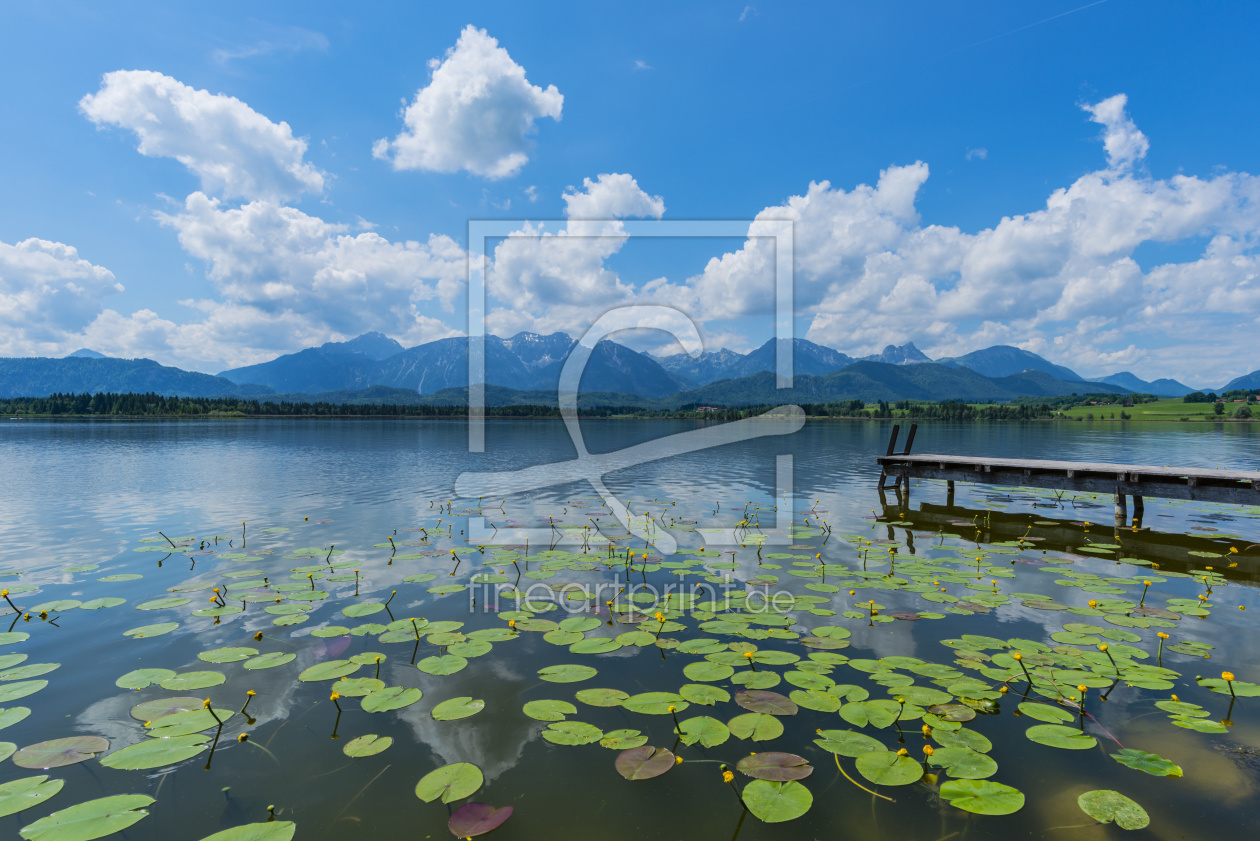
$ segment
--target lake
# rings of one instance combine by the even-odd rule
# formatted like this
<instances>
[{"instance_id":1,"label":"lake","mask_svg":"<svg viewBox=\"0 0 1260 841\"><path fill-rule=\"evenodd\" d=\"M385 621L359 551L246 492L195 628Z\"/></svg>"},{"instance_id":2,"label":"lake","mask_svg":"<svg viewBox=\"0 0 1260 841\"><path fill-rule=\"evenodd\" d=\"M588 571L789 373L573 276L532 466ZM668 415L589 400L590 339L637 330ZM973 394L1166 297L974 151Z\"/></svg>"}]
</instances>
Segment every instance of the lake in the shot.
<instances>
[{"instance_id":1,"label":"lake","mask_svg":"<svg viewBox=\"0 0 1260 841\"><path fill-rule=\"evenodd\" d=\"M573 459L576 450L560 421L487 421L485 453L470 454L462 421L294 420L56 422L4 420L0 428L0 584L9 589L0 643L0 830L9 838L53 812L110 795L137 794L155 799L122 838L195 840L253 822L296 821L296 839L448 837L447 820L469 801L513 809L495 839L847 837L913 839L1103 836L1077 801L1082 792L1113 790L1141 805L1157 838L1225 837L1255 822L1250 803L1260 789L1260 654L1255 650L1260 508L1148 499L1141 529L1114 527L1111 497L959 485L951 509L942 483L919 482L905 507L874 489L890 423L809 422L798 433L744 441L626 468L603 479L637 518L631 535L585 480L482 500L455 497L456 478L468 471L507 471ZM914 451L1260 470L1260 428L1253 424L1030 423L920 426ZM582 427L591 452L609 453L698 428L691 421L587 420ZM63 788L12 815L2 785L46 774ZM454 763L449 801L420 799L417 782ZM89 735L75 757L40 742ZM1223 670L1236 676L1238 700L1219 682ZM422 794L442 791L430 776Z\"/></svg>"}]
</instances>

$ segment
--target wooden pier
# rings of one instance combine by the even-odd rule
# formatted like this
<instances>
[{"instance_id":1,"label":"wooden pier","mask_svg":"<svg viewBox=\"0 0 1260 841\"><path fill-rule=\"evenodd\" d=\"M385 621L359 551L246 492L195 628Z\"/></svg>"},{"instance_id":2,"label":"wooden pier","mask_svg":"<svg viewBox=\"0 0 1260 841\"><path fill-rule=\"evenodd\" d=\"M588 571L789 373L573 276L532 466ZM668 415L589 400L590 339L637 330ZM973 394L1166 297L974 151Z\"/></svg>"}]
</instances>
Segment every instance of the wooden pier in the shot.
<instances>
[{"instance_id":1,"label":"wooden pier","mask_svg":"<svg viewBox=\"0 0 1260 841\"><path fill-rule=\"evenodd\" d=\"M1260 471L1226 470L1182 467L1019 459L1007 459L935 454L910 455L917 424L912 425L903 452L895 452L900 427L894 424L886 454L876 459L881 467L879 490L895 490L908 500L911 479L933 479L947 482L948 505L952 505L955 481L1016 487L1034 487L1068 491L1114 494L1116 523L1127 521L1127 497L1133 497L1135 520L1142 519L1144 497L1151 497L1251 505L1260 504Z\"/></svg>"}]
</instances>

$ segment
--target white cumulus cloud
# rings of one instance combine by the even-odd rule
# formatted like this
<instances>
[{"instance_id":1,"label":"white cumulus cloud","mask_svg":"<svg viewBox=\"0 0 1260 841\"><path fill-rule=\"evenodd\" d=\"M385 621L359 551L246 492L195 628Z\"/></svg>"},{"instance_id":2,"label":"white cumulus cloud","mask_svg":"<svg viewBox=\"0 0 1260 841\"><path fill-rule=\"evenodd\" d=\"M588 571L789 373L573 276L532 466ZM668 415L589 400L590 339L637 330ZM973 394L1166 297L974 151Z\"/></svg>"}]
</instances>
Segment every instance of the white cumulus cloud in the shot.
<instances>
[{"instance_id":1,"label":"white cumulus cloud","mask_svg":"<svg viewBox=\"0 0 1260 841\"><path fill-rule=\"evenodd\" d=\"M547 117L560 120L564 97L553 84L544 89L527 81L525 71L487 32L469 25L463 30L455 46L440 60L431 60L431 83L418 91L412 104L403 111L404 129L393 139L379 139L373 147L374 157L390 160L395 170L426 170L448 173L463 170L494 180L516 174L528 162L529 136L536 131L535 120Z\"/></svg>"},{"instance_id":2,"label":"white cumulus cloud","mask_svg":"<svg viewBox=\"0 0 1260 841\"><path fill-rule=\"evenodd\" d=\"M139 140L138 151L145 155L177 159L201 180L203 191L221 198L291 200L303 193L322 193L325 176L304 158L308 143L294 135L287 122L273 122L234 97L196 89L155 71L121 70L105 74L99 91L84 96L79 104L84 115L99 126L115 126L135 132Z\"/></svg>"},{"instance_id":3,"label":"white cumulus cloud","mask_svg":"<svg viewBox=\"0 0 1260 841\"><path fill-rule=\"evenodd\" d=\"M91 323L101 311L108 296L122 292L123 287L109 270L81 258L74 247L33 237L13 244L0 243L0 354L11 356L42 355L50 351L60 350L65 340Z\"/></svg>"}]
</instances>

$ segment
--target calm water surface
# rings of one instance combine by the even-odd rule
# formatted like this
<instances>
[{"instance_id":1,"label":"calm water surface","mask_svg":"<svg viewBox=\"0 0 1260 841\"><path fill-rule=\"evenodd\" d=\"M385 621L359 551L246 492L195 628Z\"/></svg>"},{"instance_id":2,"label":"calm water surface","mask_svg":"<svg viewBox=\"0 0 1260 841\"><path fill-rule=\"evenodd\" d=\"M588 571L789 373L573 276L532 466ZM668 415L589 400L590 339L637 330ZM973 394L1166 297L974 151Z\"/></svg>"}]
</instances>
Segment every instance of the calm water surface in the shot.
<instances>
[{"instance_id":1,"label":"calm water surface","mask_svg":"<svg viewBox=\"0 0 1260 841\"><path fill-rule=\"evenodd\" d=\"M348 605L393 598L388 615L465 622L463 632L507 624L467 591L439 596L428 589L483 573L541 571L536 532L528 565L479 551L460 537L477 502L452 497L460 472L513 469L574 457L562 424L548 421L488 422L486 453L469 455L464 425L442 421L5 422L0 427L0 579L23 611L55 601L123 597L116 608L52 610L56 624L8 615L30 639L0 647L0 655L26 654L24 664L59 663L43 689L0 705L30 707L29 717L0 731L17 748L65 735L99 735L115 750L146 739L132 705L174 695L208 695L220 709L238 709L251 689L250 724L237 714L225 727L207 770L207 753L170 768L120 772L94 760L46 772L67 783L54 799L0 822L3 838L52 811L108 794L144 793L158 800L127 839L193 839L268 816L298 821L297 839L448 837L446 806L420 802L412 791L422 775L452 761L480 766L487 783L472 799L517 810L495 838L731 838L836 837L890 838L1099 838L1124 832L1092 823L1076 806L1076 795L1093 788L1117 789L1146 807L1152 824L1132 837L1216 838L1256 824L1250 805L1260 789L1260 698L1239 699L1225 734L1206 734L1176 726L1153 704L1175 693L1223 719L1230 699L1198 688L1193 677L1231 669L1242 681L1260 681L1256 634L1260 572L1260 509L1148 500L1143 531L1114 531L1110 498L1063 499L1003 489L959 487L953 509L946 509L943 483L922 482L905 508L876 494L874 456L887 444L888 424L810 423L798 434L737 444L640 466L606 477L609 488L636 511L697 522L675 532L680 554L706 545L702 527L728 527L750 515L773 532L777 455L793 455L792 521L826 522L833 531L796 537L798 549L764 548L861 570L857 539L890 541L867 555L869 569L889 574L887 544L902 563L1029 536L1039 541L1021 556L1130 582L1108 596L1061 586L1034 564L1010 565L1013 549L985 561L1015 570L987 592L1040 594L1080 608L1091 598L1139 599L1143 576L1216 566L1230 581L1213 589L1210 616L1180 618L1168 644L1194 639L1211 645L1210 659L1165 652L1163 664L1183 674L1171 691L1118 686L1104 704L1091 695L1093 749L1062 751L1028 741L1016 691L966 726L990 738L998 768L992 779L1024 791L1027 805L1011 817L971 816L944 803L933 784L876 787L857 776L852 758L840 758L850 776L896 800L877 800L842 777L831 754L814 746L815 729L855 729L837 714L801 709L773 741L677 747L685 763L654 781L627 782L616 774L613 749L551 744L521 706L532 699L571 700L579 688L677 692L695 656L650 645L595 655L573 653L528 631L442 678L421 672L411 662L441 652L432 644L381 643L373 634L312 636L313 629L390 622L385 613L348 619ZM849 658L913 657L953 665L955 652L940 642L966 633L1046 642L1067 623L1100 619L1027 607L1016 597L988 612L948 612L950 605L832 574L841 591L810 590L791 559L761 562L751 544L734 555L736 584L772 574L771 589L826 597L831 617L792 609L795 632L835 624L851 631ZM924 425L915 443L918 452L1260 469L1260 428L1253 425L1116 424ZM261 601L217 620L192 614L209 605L208 590L189 590L187 605L144 611L136 606L197 582L226 587L231 573L254 569L271 584L309 581L293 569L325 560L290 556L294 549L335 547L340 568L314 579L327 594L299 624L277 626ZM791 751L811 761L812 810L793 822L770 826L742 813L716 765L765 750ZM328 683L295 680L308 665L365 652L382 652L381 681L422 690L423 700L401 710L372 715L347 698L338 722ZM489 522L506 531L513 522L539 528L613 522L585 482L482 503ZM695 427L687 422L598 421L583 426L592 451L607 452ZM576 719L608 731L633 727L661 748L674 746L672 717L578 704ZM116 678L141 667L224 672L224 684L188 692L119 689ZM197 654L223 645L296 654L296 661L267 671L200 661ZM1149 776L1111 761L1120 744L1162 754L1185 769L1180 779ZM521 585L606 582L624 570L619 563L525 579ZM893 612L941 612L942 618L875 623L842 615L869 598ZM429 713L438 702L463 695L485 700L485 710L468 719L436 722ZM864 733L919 757L924 741L915 722ZM581 683L543 683L537 669L559 663L591 665L599 675ZM1156 584L1147 604L1203 594L1203 583L1175 576ZM368 732L394 738L393 746L374 757L351 759L341 749ZM159 531L197 541L173 554L145 551ZM891 694L862 671L839 664L830 678ZM746 711L727 701L680 712L726 721ZM177 621L175 632L130 640L124 630ZM601 611L590 638L630 631ZM665 638L721 638L683 616L686 628ZM767 639L756 645L808 655L797 640ZM658 585L680 579L667 567L635 576ZM1189 552L1227 552L1242 547L1233 567ZM38 774L5 761L0 783ZM1075 551L1091 542L1124 546L1110 555ZM1155 627L1131 644L1154 654ZM1117 555L1159 563L1159 571L1116 561ZM438 576L431 584L401 581L420 572ZM435 548L436 556L391 560ZM208 554L188 555L208 539Z\"/></svg>"}]
</instances>

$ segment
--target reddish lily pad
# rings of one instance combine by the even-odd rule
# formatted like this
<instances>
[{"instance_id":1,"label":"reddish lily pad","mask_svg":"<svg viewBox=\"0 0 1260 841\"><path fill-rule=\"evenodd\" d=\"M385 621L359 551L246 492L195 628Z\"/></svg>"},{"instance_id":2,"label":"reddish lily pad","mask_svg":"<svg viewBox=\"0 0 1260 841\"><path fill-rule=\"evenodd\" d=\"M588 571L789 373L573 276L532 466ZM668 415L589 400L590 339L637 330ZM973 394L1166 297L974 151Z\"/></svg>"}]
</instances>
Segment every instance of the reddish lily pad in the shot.
<instances>
[{"instance_id":1,"label":"reddish lily pad","mask_svg":"<svg viewBox=\"0 0 1260 841\"><path fill-rule=\"evenodd\" d=\"M468 803L456 810L448 819L448 828L458 838L470 838L485 834L501 826L513 813L514 807L496 807L481 803Z\"/></svg>"},{"instance_id":2,"label":"reddish lily pad","mask_svg":"<svg viewBox=\"0 0 1260 841\"><path fill-rule=\"evenodd\" d=\"M775 782L804 779L810 775L814 769L805 758L795 754L782 752L767 752L753 754L742 759L737 764L737 770L749 777Z\"/></svg>"},{"instance_id":3,"label":"reddish lily pad","mask_svg":"<svg viewBox=\"0 0 1260 841\"><path fill-rule=\"evenodd\" d=\"M622 751L615 761L617 772L627 780L642 780L657 777L672 769L676 763L675 755L668 749L646 745Z\"/></svg>"},{"instance_id":4,"label":"reddish lily pad","mask_svg":"<svg viewBox=\"0 0 1260 841\"><path fill-rule=\"evenodd\" d=\"M109 750L109 742L105 739L94 736L78 736L51 740L31 745L16 752L13 757L13 763L23 768L43 770L71 765L93 758L99 753Z\"/></svg>"},{"instance_id":5,"label":"reddish lily pad","mask_svg":"<svg viewBox=\"0 0 1260 841\"><path fill-rule=\"evenodd\" d=\"M735 694L735 700L738 705L753 712L779 716L789 716L797 714L799 707L787 697L778 693L762 690L741 690Z\"/></svg>"}]
</instances>

